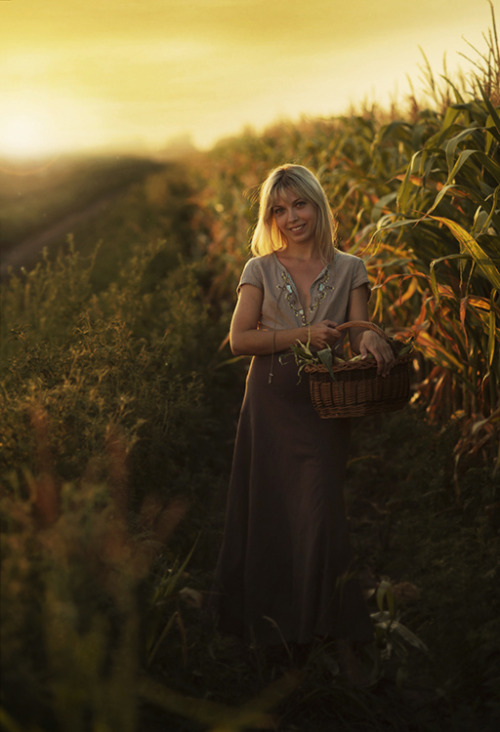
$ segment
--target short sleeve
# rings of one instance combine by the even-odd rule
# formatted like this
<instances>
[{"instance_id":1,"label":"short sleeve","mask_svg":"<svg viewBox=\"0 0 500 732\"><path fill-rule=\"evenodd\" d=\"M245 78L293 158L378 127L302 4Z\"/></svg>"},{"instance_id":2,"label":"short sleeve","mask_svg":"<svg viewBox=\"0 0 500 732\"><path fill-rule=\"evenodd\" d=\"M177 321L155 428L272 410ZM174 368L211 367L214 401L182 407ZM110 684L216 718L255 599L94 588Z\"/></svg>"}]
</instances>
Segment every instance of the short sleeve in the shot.
<instances>
[{"instance_id":1,"label":"short sleeve","mask_svg":"<svg viewBox=\"0 0 500 732\"><path fill-rule=\"evenodd\" d=\"M363 285L366 285L368 298L370 298L371 292L371 288L369 283L369 279L367 273L366 267L362 259L356 258L356 266L353 273L351 284L351 289L354 289Z\"/></svg>"},{"instance_id":2,"label":"short sleeve","mask_svg":"<svg viewBox=\"0 0 500 732\"><path fill-rule=\"evenodd\" d=\"M253 258L246 263L242 272L237 288L237 292L239 293L241 286L245 284L250 284L258 288L262 291L264 290L263 275L259 260L257 258Z\"/></svg>"}]
</instances>

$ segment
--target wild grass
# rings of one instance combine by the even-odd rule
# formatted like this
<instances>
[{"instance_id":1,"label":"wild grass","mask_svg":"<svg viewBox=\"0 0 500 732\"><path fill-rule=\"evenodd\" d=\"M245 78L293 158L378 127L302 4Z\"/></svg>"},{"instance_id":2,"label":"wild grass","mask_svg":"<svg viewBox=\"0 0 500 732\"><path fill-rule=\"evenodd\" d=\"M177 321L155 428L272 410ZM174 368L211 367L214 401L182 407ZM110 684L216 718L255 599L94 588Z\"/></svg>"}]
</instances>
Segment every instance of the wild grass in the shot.
<instances>
[{"instance_id":1,"label":"wild grass","mask_svg":"<svg viewBox=\"0 0 500 732\"><path fill-rule=\"evenodd\" d=\"M16 246L26 237L39 232L57 222L64 216L83 210L95 201L129 185L135 180L139 180L159 166L152 161L131 156L111 157L75 157L68 156L47 161L18 163L8 160L0 161L0 198L2 202L0 241L0 251L4 252Z\"/></svg>"},{"instance_id":2,"label":"wild grass","mask_svg":"<svg viewBox=\"0 0 500 732\"><path fill-rule=\"evenodd\" d=\"M227 459L224 447L214 453L212 439L221 439L222 430L213 417L214 402L224 403L217 363L223 360L217 349L226 329L210 320L191 265L181 265L156 283L149 267L165 245L160 241L136 252L121 272L127 288L112 287L95 295L91 285L91 264L74 251L54 261L47 259L22 278L13 277L4 292L1 401L2 443L0 470L2 489L2 671L5 712L29 727L44 729L137 729L140 703L139 672L152 661L173 624L181 628L176 611L178 584L185 567L176 557L188 556L206 521L207 496L217 491L221 461ZM166 542L179 520L189 514L172 550Z\"/></svg>"}]
</instances>

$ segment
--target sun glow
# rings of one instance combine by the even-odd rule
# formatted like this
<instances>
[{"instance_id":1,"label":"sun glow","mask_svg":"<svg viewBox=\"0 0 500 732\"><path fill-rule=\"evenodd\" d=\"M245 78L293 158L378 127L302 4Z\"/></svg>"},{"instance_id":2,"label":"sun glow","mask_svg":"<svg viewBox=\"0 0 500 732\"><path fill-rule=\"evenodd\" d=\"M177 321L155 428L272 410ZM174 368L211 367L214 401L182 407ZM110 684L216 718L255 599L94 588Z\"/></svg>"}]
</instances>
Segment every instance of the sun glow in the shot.
<instances>
[{"instance_id":1,"label":"sun glow","mask_svg":"<svg viewBox=\"0 0 500 732\"><path fill-rule=\"evenodd\" d=\"M26 114L18 114L3 122L0 131L0 145L3 152L13 157L28 157L39 154L45 151L46 145L46 134L43 125L40 120L33 116Z\"/></svg>"},{"instance_id":2,"label":"sun glow","mask_svg":"<svg viewBox=\"0 0 500 732\"><path fill-rule=\"evenodd\" d=\"M382 107L407 99L409 76L419 92L418 68L422 61L420 45L436 75L440 73L445 50L451 79L458 51L468 53L463 33L473 47L482 48L482 32L488 27L490 12L487 0L421 0L416 17L411 5L395 0L374 3L368 0L345 4L338 0L312 0L307 4L276 0L266 4L267 23L262 23L262 4L253 0L195 0L181 4L172 0L149 0L145 3L115 0L66 3L67 10L60 12L61 0L31 0L0 3L0 158L25 159L69 152L97 150L162 150L168 138L189 133L197 146L211 146L219 137L238 133L247 123L258 129L282 119L343 114L353 106L372 100ZM432 29L426 21L427 12L433 16Z\"/></svg>"},{"instance_id":3,"label":"sun glow","mask_svg":"<svg viewBox=\"0 0 500 732\"><path fill-rule=\"evenodd\" d=\"M35 158L43 158L62 153L95 145L99 138L99 119L97 114L93 114L82 100L67 96L63 98L58 94L46 90L43 94L24 99L6 99L0 110L0 158L9 158L13 160L27 160Z\"/></svg>"},{"instance_id":4,"label":"sun glow","mask_svg":"<svg viewBox=\"0 0 500 732\"><path fill-rule=\"evenodd\" d=\"M58 108L57 101L45 95L38 94L23 98L15 97L4 97L2 106L0 110L0 156L15 159L26 159L50 155L61 143L61 132L58 128L56 114Z\"/></svg>"}]
</instances>

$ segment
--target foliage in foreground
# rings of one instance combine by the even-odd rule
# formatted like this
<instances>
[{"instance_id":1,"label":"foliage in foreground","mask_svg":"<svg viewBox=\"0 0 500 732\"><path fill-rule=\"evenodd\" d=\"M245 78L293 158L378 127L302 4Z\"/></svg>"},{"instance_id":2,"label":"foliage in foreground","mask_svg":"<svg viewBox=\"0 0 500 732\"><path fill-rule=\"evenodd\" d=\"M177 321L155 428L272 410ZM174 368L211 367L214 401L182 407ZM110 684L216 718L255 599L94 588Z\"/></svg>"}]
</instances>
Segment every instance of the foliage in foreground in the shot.
<instances>
[{"instance_id":1,"label":"foliage in foreground","mask_svg":"<svg viewBox=\"0 0 500 732\"><path fill-rule=\"evenodd\" d=\"M175 618L176 589L184 568L176 557L188 556L206 519L206 495L214 495L225 450L214 451L212 440L222 438L219 424L212 415L215 402L222 403L218 347L227 327L211 320L197 286L194 268L181 263L158 283L150 266L167 245L161 240L138 248L121 273L123 287L113 285L95 295L91 286L92 265L73 251L52 262L47 259L22 279L13 277L4 293L0 417L3 429L0 461L2 522L1 627L3 698L9 711L33 729L87 729L86 717L92 729L136 730L140 699L149 693L147 681L139 683L139 670L148 667ZM173 550L165 544L182 517L186 520Z\"/></svg>"}]
</instances>

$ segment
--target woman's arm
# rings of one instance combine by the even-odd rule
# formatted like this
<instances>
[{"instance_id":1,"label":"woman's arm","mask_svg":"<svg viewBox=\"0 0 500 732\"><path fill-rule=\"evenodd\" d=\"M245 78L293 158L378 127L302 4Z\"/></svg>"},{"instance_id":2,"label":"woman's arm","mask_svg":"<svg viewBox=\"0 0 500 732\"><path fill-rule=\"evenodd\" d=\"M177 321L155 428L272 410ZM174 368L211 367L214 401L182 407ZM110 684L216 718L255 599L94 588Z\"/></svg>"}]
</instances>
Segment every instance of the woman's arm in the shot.
<instances>
[{"instance_id":1,"label":"woman's arm","mask_svg":"<svg viewBox=\"0 0 500 732\"><path fill-rule=\"evenodd\" d=\"M349 331L350 340L353 351L360 353L364 359L370 353L375 357L377 364L377 373L386 376L389 372L395 360L392 350L386 340L372 331L360 328L351 328ZM351 290L348 308L348 321L369 321L368 306L368 294L366 286L364 285Z\"/></svg>"},{"instance_id":2,"label":"woman's arm","mask_svg":"<svg viewBox=\"0 0 500 732\"><path fill-rule=\"evenodd\" d=\"M286 350L298 340L304 343L310 342L311 348L318 349L333 345L340 337L340 333L335 329L336 323L326 320L314 325L282 330L259 329L258 325L261 314L263 294L258 287L248 284L241 286L237 304L232 319L230 331L230 341L231 349L234 355L265 355Z\"/></svg>"}]
</instances>

